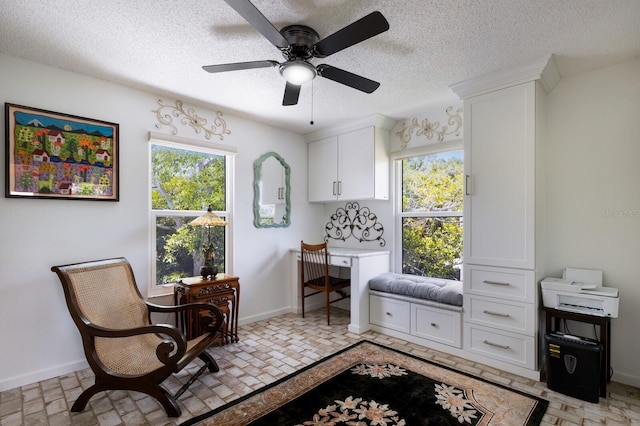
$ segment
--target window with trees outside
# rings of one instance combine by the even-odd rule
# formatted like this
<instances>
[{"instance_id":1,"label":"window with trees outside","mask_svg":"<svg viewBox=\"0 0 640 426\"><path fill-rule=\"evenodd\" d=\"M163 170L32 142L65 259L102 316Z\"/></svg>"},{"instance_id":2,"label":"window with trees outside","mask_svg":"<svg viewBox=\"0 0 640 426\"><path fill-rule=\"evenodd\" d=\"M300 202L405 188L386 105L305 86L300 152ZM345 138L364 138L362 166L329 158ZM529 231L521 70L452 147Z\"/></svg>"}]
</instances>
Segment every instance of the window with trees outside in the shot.
<instances>
[{"instance_id":1,"label":"window with trees outside","mask_svg":"<svg viewBox=\"0 0 640 426\"><path fill-rule=\"evenodd\" d=\"M154 257L151 268L153 284L149 286L149 297L170 293L173 289L168 285L175 283L185 277L198 276L200 269L204 262L202 249L208 238L207 229L200 226L190 226L189 222L205 213L210 205L217 215L228 221L230 213L229 208L230 202L231 172L233 157L227 153L190 145L156 141L152 140L150 144L151 194L151 252ZM220 272L227 271L229 226L215 226L209 230L215 250L214 261Z\"/></svg>"},{"instance_id":2,"label":"window with trees outside","mask_svg":"<svg viewBox=\"0 0 640 426\"><path fill-rule=\"evenodd\" d=\"M422 154L398 160L401 188L397 193L402 196L399 201L399 217L402 273L460 280L463 257L463 208L464 188L463 152L461 148L449 151Z\"/></svg>"}]
</instances>

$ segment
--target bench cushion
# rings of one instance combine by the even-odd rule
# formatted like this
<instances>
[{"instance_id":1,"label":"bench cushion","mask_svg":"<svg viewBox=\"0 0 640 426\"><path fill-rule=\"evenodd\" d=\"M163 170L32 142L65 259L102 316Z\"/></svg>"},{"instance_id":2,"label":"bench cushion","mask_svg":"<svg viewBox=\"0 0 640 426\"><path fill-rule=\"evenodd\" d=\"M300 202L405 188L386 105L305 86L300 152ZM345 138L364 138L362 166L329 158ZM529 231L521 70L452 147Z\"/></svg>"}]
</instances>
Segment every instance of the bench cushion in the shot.
<instances>
[{"instance_id":1,"label":"bench cushion","mask_svg":"<svg viewBox=\"0 0 640 426\"><path fill-rule=\"evenodd\" d=\"M419 299L431 300L437 302L450 305L459 306L463 306L463 283L459 281L405 274L400 274L391 272L387 272L369 280L369 286L371 290L402 295Z\"/></svg>"}]
</instances>

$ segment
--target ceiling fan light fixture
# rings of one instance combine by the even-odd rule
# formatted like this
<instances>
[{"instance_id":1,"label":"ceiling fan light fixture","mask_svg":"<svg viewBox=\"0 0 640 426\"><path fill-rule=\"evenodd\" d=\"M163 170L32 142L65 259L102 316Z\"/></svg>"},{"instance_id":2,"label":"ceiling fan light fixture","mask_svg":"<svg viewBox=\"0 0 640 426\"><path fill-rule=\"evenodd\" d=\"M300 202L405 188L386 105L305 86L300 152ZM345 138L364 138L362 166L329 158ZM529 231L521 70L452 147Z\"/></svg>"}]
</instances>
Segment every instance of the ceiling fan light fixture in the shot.
<instances>
[{"instance_id":1,"label":"ceiling fan light fixture","mask_svg":"<svg viewBox=\"0 0 640 426\"><path fill-rule=\"evenodd\" d=\"M291 60L280 65L280 74L290 83L296 85L302 85L314 79L317 74L315 67L307 61L297 60Z\"/></svg>"}]
</instances>

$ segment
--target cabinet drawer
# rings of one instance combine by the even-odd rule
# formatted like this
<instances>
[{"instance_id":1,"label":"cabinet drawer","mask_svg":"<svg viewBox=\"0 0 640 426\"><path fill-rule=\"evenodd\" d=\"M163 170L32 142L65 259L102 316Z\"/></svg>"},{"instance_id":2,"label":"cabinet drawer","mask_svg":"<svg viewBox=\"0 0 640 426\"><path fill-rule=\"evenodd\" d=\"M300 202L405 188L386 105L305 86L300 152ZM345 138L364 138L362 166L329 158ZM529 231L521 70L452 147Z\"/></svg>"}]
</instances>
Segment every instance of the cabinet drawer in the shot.
<instances>
[{"instance_id":1,"label":"cabinet drawer","mask_svg":"<svg viewBox=\"0 0 640 426\"><path fill-rule=\"evenodd\" d=\"M464 329L464 349L468 351L529 369L536 370L536 358L537 354L536 339L532 336L527 336L494 329L471 324L465 322Z\"/></svg>"},{"instance_id":2,"label":"cabinet drawer","mask_svg":"<svg viewBox=\"0 0 640 426\"><path fill-rule=\"evenodd\" d=\"M329 257L329 261L330 265L347 267L351 267L351 258L346 256L336 256L332 255Z\"/></svg>"},{"instance_id":3,"label":"cabinet drawer","mask_svg":"<svg viewBox=\"0 0 640 426\"><path fill-rule=\"evenodd\" d=\"M534 305L525 303L503 300L486 298L478 296L465 294L464 298L465 314L465 321L509 331L526 334L533 336L535 333L535 314Z\"/></svg>"},{"instance_id":4,"label":"cabinet drawer","mask_svg":"<svg viewBox=\"0 0 640 426\"><path fill-rule=\"evenodd\" d=\"M534 271L524 270L484 267L469 265L467 269L467 274L464 281L465 289L464 287L465 294L475 294L484 295L490 297L496 297L532 303L535 303L535 292L536 288Z\"/></svg>"},{"instance_id":5,"label":"cabinet drawer","mask_svg":"<svg viewBox=\"0 0 640 426\"><path fill-rule=\"evenodd\" d=\"M376 325L399 331L406 333L410 332L410 302L380 297L375 295L370 295L370 323Z\"/></svg>"},{"instance_id":6,"label":"cabinet drawer","mask_svg":"<svg viewBox=\"0 0 640 426\"><path fill-rule=\"evenodd\" d=\"M351 257L345 256L343 256L329 255L329 264L334 266L351 267ZM296 260L301 262L302 258L302 257L300 253L296 253Z\"/></svg>"},{"instance_id":7,"label":"cabinet drawer","mask_svg":"<svg viewBox=\"0 0 640 426\"><path fill-rule=\"evenodd\" d=\"M443 310L411 303L411 334L423 338L459 348L461 347L461 313L453 311Z\"/></svg>"}]
</instances>

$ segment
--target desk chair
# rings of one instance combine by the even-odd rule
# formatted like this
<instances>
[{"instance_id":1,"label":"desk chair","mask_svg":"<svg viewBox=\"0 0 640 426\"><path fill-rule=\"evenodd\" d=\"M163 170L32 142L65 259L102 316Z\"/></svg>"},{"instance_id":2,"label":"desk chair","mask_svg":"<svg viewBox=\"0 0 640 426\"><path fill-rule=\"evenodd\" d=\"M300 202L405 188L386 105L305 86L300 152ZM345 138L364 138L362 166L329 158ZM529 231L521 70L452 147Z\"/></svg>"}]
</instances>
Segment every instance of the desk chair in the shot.
<instances>
[{"instance_id":1,"label":"desk chair","mask_svg":"<svg viewBox=\"0 0 640 426\"><path fill-rule=\"evenodd\" d=\"M95 383L83 391L70 410L76 412L82 411L92 396L99 392L111 390L131 390L145 393L155 398L162 406L169 417L179 417L182 411L175 400L205 371L218 372L220 367L205 349L218 339L218 332L223 323L223 315L215 305L198 303L175 306L162 306L149 303L143 299L137 287L131 267L125 258L110 259L57 266L51 268L58 276L62 284L68 309L82 337L84 351L88 362L95 375ZM208 311L205 333L189 341L175 326L167 324L151 324L150 312L172 313L186 311ZM194 375L177 391L172 395L160 385L169 376L180 371L197 357L204 363Z\"/></svg>"},{"instance_id":2,"label":"desk chair","mask_svg":"<svg viewBox=\"0 0 640 426\"><path fill-rule=\"evenodd\" d=\"M326 242L319 244L307 244L301 241L301 296L302 316L304 319L305 309L305 298L312 296L319 293L325 293L325 301L327 320L327 325L330 325L330 305L334 303L349 297L342 289L350 286L350 279L333 277L329 275L329 270L327 246ZM334 292L340 296L332 300L330 296ZM309 293L305 293L306 287L314 290Z\"/></svg>"}]
</instances>

